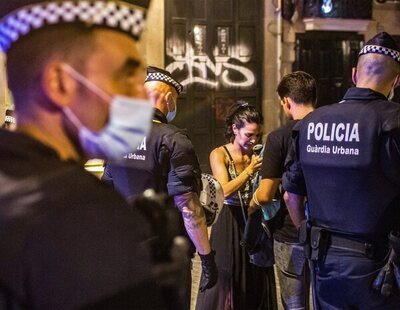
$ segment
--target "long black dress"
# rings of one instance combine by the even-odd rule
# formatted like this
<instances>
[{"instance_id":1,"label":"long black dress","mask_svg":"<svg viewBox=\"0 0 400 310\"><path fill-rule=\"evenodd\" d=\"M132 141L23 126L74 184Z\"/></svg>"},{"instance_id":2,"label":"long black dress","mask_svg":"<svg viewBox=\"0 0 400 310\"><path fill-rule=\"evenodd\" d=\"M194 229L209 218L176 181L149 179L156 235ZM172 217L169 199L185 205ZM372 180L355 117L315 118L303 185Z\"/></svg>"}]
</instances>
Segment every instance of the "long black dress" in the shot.
<instances>
[{"instance_id":1,"label":"long black dress","mask_svg":"<svg viewBox=\"0 0 400 310\"><path fill-rule=\"evenodd\" d=\"M244 216L247 212L248 203L252 192L252 182L249 180L241 191L241 196L244 206L244 210L242 210L238 193L227 198L219 216L218 221L213 225L210 239L212 248L217 252L215 258L219 273L217 285L203 292L199 292L196 306L196 310L232 310L277 309L276 302L276 291L273 267L262 268L254 265L249 262L250 258L244 248L239 244L243 236L245 224ZM230 158L228 169L230 178L233 179L237 174L232 160ZM228 158L232 157L227 153Z\"/></svg>"}]
</instances>

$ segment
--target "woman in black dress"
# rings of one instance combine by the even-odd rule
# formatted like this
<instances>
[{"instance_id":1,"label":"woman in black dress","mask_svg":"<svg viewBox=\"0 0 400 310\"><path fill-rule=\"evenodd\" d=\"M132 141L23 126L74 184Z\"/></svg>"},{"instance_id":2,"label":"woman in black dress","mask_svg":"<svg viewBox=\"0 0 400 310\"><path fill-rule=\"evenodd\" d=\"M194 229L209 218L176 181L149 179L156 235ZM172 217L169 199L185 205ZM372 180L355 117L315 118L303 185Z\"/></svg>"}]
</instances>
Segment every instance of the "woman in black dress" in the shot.
<instances>
[{"instance_id":1,"label":"woman in black dress","mask_svg":"<svg viewBox=\"0 0 400 310\"><path fill-rule=\"evenodd\" d=\"M226 119L226 137L229 143L215 149L210 153L210 163L214 177L220 182L224 191L225 201L217 222L212 226L211 237L212 248L216 250L215 258L219 273L218 281L215 287L198 294L196 310L241 310L264 309L276 309L276 294L273 267L261 268L250 263L250 259L244 247L239 244L242 239L247 216L247 208L252 194L253 176L261 167L261 157L253 155L253 147L260 139L261 134L262 116L255 108L244 102L237 102L231 109Z\"/></svg>"}]
</instances>

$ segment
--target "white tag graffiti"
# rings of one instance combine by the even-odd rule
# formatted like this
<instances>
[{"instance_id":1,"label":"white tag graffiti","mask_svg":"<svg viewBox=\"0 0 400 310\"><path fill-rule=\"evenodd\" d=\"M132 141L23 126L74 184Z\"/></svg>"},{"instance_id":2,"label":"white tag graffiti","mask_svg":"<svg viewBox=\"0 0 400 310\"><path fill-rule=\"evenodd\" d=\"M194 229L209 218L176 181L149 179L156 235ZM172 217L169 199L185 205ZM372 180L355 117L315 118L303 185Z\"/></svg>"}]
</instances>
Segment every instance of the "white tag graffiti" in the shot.
<instances>
[{"instance_id":1,"label":"white tag graffiti","mask_svg":"<svg viewBox=\"0 0 400 310\"><path fill-rule=\"evenodd\" d=\"M218 88L220 81L222 82L223 86L230 87L235 87L248 88L255 84L255 76L253 72L244 66L230 63L227 60L234 60L237 62L244 63L248 61L248 57L216 57L216 63L213 63L208 56L194 56L193 47L190 47L184 57L180 57L169 55L175 60L165 68L165 69L173 74L175 70L183 71L187 67L188 74L186 78L180 83L184 86L191 84L198 83L214 88ZM232 71L237 71L234 73L239 73L242 79L237 81L230 78ZM208 72L212 72L215 78L214 80L209 76Z\"/></svg>"}]
</instances>

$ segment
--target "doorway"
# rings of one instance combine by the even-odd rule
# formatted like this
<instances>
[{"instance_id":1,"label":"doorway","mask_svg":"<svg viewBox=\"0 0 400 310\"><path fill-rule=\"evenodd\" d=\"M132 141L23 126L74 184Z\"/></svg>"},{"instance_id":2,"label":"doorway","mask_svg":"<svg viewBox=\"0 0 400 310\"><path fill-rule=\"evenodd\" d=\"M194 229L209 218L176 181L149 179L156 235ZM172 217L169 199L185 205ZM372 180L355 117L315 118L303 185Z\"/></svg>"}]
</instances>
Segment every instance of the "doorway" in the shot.
<instances>
[{"instance_id":1,"label":"doorway","mask_svg":"<svg viewBox=\"0 0 400 310\"><path fill-rule=\"evenodd\" d=\"M311 31L310 32L302 33L296 35L296 59L293 65L293 71L302 70L312 75L317 81L318 89L317 107L334 103L340 101L348 88L352 86L351 71L357 62L358 54L363 44L364 40L363 36L353 32L337 32Z\"/></svg>"},{"instance_id":2,"label":"doorway","mask_svg":"<svg viewBox=\"0 0 400 310\"><path fill-rule=\"evenodd\" d=\"M179 81L184 85L184 91L178 99L178 105L179 113L173 123L181 128L186 128L193 143L203 172L210 172L209 155L212 149L225 143L224 137L225 119L226 112L235 100L245 100L254 105L261 111L262 67L263 29L262 24L263 0L170 0L165 2L166 42L165 60L166 68Z\"/></svg>"}]
</instances>

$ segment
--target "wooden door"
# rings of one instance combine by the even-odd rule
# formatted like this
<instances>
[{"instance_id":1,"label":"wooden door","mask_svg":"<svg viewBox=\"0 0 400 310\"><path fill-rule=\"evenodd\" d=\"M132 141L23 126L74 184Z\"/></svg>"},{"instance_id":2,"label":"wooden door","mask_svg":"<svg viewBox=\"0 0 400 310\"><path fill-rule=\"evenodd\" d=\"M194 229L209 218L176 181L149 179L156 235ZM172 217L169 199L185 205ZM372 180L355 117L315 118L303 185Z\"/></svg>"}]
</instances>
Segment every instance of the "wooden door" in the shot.
<instances>
[{"instance_id":1,"label":"wooden door","mask_svg":"<svg viewBox=\"0 0 400 310\"><path fill-rule=\"evenodd\" d=\"M317 79L318 87L318 99L317 106L321 106L334 103L340 101L348 88L352 86L351 73L352 67L356 65L359 51L363 43L363 36L355 33L347 32L324 32L314 31L298 34L296 37L296 59L293 67L293 71L299 70L306 71Z\"/></svg>"},{"instance_id":2,"label":"wooden door","mask_svg":"<svg viewBox=\"0 0 400 310\"><path fill-rule=\"evenodd\" d=\"M262 17L263 8L261 4L263 0L167 0L166 5L166 44L165 59L166 69L186 87L183 94L179 97L177 119L173 122L179 127L187 129L195 147L203 172L210 172L209 161L209 155L212 149L224 143L225 114L228 108L236 99L243 99L255 105L261 110L261 82L263 36Z\"/></svg>"}]
</instances>

